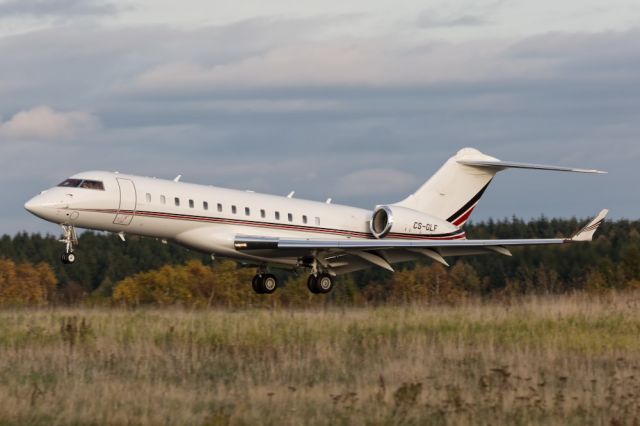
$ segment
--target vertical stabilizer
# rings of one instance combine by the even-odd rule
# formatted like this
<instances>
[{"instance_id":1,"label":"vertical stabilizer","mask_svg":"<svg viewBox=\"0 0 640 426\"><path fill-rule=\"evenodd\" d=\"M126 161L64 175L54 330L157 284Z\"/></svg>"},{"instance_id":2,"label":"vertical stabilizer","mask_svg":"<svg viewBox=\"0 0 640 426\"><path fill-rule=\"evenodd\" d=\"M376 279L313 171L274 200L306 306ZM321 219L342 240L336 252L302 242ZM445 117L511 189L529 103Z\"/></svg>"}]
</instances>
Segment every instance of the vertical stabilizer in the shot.
<instances>
[{"instance_id":1,"label":"vertical stabilizer","mask_svg":"<svg viewBox=\"0 0 640 426\"><path fill-rule=\"evenodd\" d=\"M462 226L469 218L481 197L498 170L490 167L476 167L459 163L463 161L499 161L495 158L488 156L473 148L464 148L459 151L444 164L427 182L414 193L396 205L417 210L446 220L457 226Z\"/></svg>"}]
</instances>

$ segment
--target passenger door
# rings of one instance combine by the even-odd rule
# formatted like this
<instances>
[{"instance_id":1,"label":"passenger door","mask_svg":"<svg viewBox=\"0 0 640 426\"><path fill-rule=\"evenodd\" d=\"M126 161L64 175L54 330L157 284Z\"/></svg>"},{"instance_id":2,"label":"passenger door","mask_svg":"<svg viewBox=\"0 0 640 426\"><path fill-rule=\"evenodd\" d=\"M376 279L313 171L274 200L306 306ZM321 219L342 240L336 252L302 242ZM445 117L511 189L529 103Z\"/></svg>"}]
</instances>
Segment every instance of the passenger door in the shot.
<instances>
[{"instance_id":1,"label":"passenger door","mask_svg":"<svg viewBox=\"0 0 640 426\"><path fill-rule=\"evenodd\" d=\"M121 178L116 178L119 188L120 195L119 206L116 216L113 223L120 225L129 225L131 222L135 214L137 202L136 189L132 180Z\"/></svg>"}]
</instances>

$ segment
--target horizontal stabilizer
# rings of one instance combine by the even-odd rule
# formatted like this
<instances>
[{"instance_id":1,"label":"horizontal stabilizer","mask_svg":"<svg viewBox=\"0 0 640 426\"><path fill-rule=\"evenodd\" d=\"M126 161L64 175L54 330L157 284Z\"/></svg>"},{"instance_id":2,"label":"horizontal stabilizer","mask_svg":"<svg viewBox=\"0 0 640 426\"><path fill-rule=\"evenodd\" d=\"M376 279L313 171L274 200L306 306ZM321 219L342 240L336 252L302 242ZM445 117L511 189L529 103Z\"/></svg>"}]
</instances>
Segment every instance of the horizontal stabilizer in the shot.
<instances>
[{"instance_id":1,"label":"horizontal stabilizer","mask_svg":"<svg viewBox=\"0 0 640 426\"><path fill-rule=\"evenodd\" d=\"M608 213L608 209L604 209L587 225L575 234L571 239L571 241L592 241L594 234L599 227L604 221Z\"/></svg>"},{"instance_id":2,"label":"horizontal stabilizer","mask_svg":"<svg viewBox=\"0 0 640 426\"><path fill-rule=\"evenodd\" d=\"M495 161L475 160L458 160L457 162L460 164L477 167L489 168L499 170L510 168L556 171L586 173L604 174L608 172L592 169L572 168L547 165L533 164L514 162Z\"/></svg>"}]
</instances>

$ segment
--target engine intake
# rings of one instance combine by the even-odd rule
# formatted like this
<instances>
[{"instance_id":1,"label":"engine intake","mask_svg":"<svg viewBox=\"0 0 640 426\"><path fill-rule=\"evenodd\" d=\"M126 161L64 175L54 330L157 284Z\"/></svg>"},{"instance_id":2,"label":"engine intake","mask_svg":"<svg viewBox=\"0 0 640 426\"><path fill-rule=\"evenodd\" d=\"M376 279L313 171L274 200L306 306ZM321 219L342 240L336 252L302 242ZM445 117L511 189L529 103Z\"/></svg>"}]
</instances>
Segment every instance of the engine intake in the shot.
<instances>
[{"instance_id":1,"label":"engine intake","mask_svg":"<svg viewBox=\"0 0 640 426\"><path fill-rule=\"evenodd\" d=\"M393 221L392 210L386 206L382 206L377 209L374 213L371 220L370 225L370 229L373 235L378 239L383 238L389 233L393 225Z\"/></svg>"}]
</instances>

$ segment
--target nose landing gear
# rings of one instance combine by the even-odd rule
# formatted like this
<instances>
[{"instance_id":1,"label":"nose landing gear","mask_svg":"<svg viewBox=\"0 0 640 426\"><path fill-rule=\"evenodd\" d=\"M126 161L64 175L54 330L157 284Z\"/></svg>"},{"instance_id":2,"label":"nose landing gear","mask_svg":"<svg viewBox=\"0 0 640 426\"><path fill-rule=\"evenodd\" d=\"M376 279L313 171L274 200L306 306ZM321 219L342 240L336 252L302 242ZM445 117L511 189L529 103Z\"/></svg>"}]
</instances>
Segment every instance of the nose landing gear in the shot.
<instances>
[{"instance_id":1,"label":"nose landing gear","mask_svg":"<svg viewBox=\"0 0 640 426\"><path fill-rule=\"evenodd\" d=\"M74 243L77 247L78 243L77 235L74 227L70 225L61 225L63 232L63 238L59 241L65 243L65 250L61 257L62 263L67 264L72 264L76 261L76 257L73 250Z\"/></svg>"}]
</instances>

